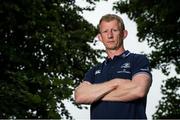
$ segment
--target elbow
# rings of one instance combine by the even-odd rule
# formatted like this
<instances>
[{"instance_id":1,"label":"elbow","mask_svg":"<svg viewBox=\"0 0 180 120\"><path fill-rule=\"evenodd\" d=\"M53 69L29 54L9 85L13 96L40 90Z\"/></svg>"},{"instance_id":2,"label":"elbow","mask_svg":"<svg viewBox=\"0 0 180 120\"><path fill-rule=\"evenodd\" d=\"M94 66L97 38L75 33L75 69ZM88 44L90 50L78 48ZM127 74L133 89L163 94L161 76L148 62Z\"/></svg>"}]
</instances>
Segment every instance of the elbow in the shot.
<instances>
[{"instance_id":1,"label":"elbow","mask_svg":"<svg viewBox=\"0 0 180 120\"><path fill-rule=\"evenodd\" d=\"M146 97L147 95L147 91L141 88L140 87L138 91L136 91L135 96L140 99Z\"/></svg>"},{"instance_id":2,"label":"elbow","mask_svg":"<svg viewBox=\"0 0 180 120\"><path fill-rule=\"evenodd\" d=\"M89 101L85 95L81 95L76 93L74 99L75 97L75 102L78 104L91 104L92 102L90 100Z\"/></svg>"},{"instance_id":3,"label":"elbow","mask_svg":"<svg viewBox=\"0 0 180 120\"><path fill-rule=\"evenodd\" d=\"M75 95L74 99L75 97L75 101L78 105L79 104L83 103L83 99L82 96L78 95L75 94Z\"/></svg>"},{"instance_id":4,"label":"elbow","mask_svg":"<svg viewBox=\"0 0 180 120\"><path fill-rule=\"evenodd\" d=\"M137 98L144 98L147 94L144 93L146 92L140 92L137 94Z\"/></svg>"},{"instance_id":5,"label":"elbow","mask_svg":"<svg viewBox=\"0 0 180 120\"><path fill-rule=\"evenodd\" d=\"M82 90L80 90L77 88L76 87L74 94L75 103L80 104L82 104L84 100L83 93L80 91Z\"/></svg>"},{"instance_id":6,"label":"elbow","mask_svg":"<svg viewBox=\"0 0 180 120\"><path fill-rule=\"evenodd\" d=\"M82 101L82 96L79 94L78 93L76 90L74 95L75 103L80 104L81 104L83 100Z\"/></svg>"},{"instance_id":7,"label":"elbow","mask_svg":"<svg viewBox=\"0 0 180 120\"><path fill-rule=\"evenodd\" d=\"M137 93L132 93L132 100L140 99L145 97L146 95L143 93L139 93L141 92Z\"/></svg>"}]
</instances>

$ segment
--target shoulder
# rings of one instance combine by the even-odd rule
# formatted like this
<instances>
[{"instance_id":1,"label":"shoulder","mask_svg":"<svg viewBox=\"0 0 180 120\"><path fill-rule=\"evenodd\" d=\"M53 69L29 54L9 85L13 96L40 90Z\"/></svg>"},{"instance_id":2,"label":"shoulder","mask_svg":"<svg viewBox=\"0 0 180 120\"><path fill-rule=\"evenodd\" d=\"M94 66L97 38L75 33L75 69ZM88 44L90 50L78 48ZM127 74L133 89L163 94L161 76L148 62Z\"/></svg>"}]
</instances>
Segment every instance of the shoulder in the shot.
<instances>
[{"instance_id":1,"label":"shoulder","mask_svg":"<svg viewBox=\"0 0 180 120\"><path fill-rule=\"evenodd\" d=\"M88 70L85 74L84 80L90 82L90 83L94 83L95 75L95 74L99 73L101 69L102 63L99 63L101 64L96 64L98 65L94 66Z\"/></svg>"},{"instance_id":2,"label":"shoulder","mask_svg":"<svg viewBox=\"0 0 180 120\"><path fill-rule=\"evenodd\" d=\"M99 63L96 65L91 67L88 71L89 72L93 73L97 70L101 68L103 66L104 62L103 63Z\"/></svg>"},{"instance_id":3,"label":"shoulder","mask_svg":"<svg viewBox=\"0 0 180 120\"><path fill-rule=\"evenodd\" d=\"M143 54L134 53L130 53L130 55L129 55L131 59L132 59L136 61L149 61L147 57L147 55Z\"/></svg>"},{"instance_id":4,"label":"shoulder","mask_svg":"<svg viewBox=\"0 0 180 120\"><path fill-rule=\"evenodd\" d=\"M133 56L137 58L140 57L146 57L146 54L134 53L130 53L130 56Z\"/></svg>"},{"instance_id":5,"label":"shoulder","mask_svg":"<svg viewBox=\"0 0 180 120\"><path fill-rule=\"evenodd\" d=\"M133 74L142 73L146 73L150 74L151 77L151 71L150 73L151 70L149 60L147 56L148 55L143 54L131 53L132 61L132 68Z\"/></svg>"}]
</instances>

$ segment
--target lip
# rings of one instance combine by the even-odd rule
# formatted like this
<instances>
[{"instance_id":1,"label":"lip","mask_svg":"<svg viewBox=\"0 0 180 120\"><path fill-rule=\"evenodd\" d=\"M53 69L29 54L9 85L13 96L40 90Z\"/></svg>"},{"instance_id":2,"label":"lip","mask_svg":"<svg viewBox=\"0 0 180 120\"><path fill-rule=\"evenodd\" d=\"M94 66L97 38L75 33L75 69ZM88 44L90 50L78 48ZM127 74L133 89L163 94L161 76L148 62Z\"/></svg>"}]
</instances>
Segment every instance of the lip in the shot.
<instances>
[{"instance_id":1,"label":"lip","mask_svg":"<svg viewBox=\"0 0 180 120\"><path fill-rule=\"evenodd\" d=\"M114 43L116 41L107 41L107 43Z\"/></svg>"}]
</instances>

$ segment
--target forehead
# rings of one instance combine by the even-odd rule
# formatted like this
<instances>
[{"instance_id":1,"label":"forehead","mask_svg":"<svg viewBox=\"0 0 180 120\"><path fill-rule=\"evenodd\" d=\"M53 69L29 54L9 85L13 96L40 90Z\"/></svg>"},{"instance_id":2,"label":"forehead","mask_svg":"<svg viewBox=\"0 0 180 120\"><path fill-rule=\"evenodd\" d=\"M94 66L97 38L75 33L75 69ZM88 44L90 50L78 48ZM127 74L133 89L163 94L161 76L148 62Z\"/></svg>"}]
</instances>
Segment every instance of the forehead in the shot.
<instances>
[{"instance_id":1,"label":"forehead","mask_svg":"<svg viewBox=\"0 0 180 120\"><path fill-rule=\"evenodd\" d=\"M100 29L113 28L119 28L120 26L120 25L117 20L113 20L109 21L101 21L100 26L99 24Z\"/></svg>"}]
</instances>

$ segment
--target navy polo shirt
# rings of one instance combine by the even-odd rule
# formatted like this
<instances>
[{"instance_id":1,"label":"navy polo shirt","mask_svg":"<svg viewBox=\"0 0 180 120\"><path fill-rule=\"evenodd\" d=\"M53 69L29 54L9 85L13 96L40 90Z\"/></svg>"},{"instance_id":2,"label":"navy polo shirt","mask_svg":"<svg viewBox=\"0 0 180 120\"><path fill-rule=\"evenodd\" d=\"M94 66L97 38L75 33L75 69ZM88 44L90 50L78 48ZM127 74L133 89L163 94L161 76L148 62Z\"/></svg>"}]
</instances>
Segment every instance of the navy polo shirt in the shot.
<instances>
[{"instance_id":1,"label":"navy polo shirt","mask_svg":"<svg viewBox=\"0 0 180 120\"><path fill-rule=\"evenodd\" d=\"M100 83L105 82L111 80L115 78L120 78L124 79L133 80L132 79L134 75L142 73L142 72L151 76L151 74L149 68L149 62L145 55L130 53L129 51L125 51L125 52L118 56L116 56L112 59L106 59L103 63L99 64L88 71L85 75L84 81L88 81L93 84L96 83ZM145 114L146 108L146 97L143 98L128 102L119 102L106 101L102 101L100 100L91 104L91 119L126 119L139 118L146 119L146 112Z\"/></svg>"}]
</instances>

